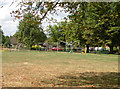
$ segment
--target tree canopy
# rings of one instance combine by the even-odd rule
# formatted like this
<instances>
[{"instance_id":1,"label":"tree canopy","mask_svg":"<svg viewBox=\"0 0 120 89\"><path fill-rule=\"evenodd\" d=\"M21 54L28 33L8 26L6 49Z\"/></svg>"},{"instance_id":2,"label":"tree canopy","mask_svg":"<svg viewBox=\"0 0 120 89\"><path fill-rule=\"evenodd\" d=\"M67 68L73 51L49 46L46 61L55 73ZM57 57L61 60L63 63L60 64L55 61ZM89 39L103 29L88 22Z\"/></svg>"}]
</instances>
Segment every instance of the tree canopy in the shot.
<instances>
[{"instance_id":1,"label":"tree canopy","mask_svg":"<svg viewBox=\"0 0 120 89\"><path fill-rule=\"evenodd\" d=\"M90 46L103 46L108 45L110 47L111 53L113 50L113 46L120 46L119 37L120 39L120 23L119 25L120 17L119 19L120 13L120 8L119 10L120 3L118 2L105 2L99 3L101 2L95 2L91 3L81 2L83 3L79 3L69 4L67 5L64 3L66 6L64 7L69 8L65 11L70 11L71 14L67 17L69 17L69 22L65 23L65 25L62 25L61 23L62 30L63 30L61 34L65 34L66 41L79 40L82 44ZM70 7L70 5L72 6L74 7ZM73 6L76 5L78 6Z\"/></svg>"},{"instance_id":2,"label":"tree canopy","mask_svg":"<svg viewBox=\"0 0 120 89\"><path fill-rule=\"evenodd\" d=\"M47 14L57 14L56 6L57 7L63 8L63 9L65 13L67 12L71 13L68 16L69 20L67 22L67 18L65 18L65 21L61 22L56 25L52 26L49 26L48 30L47 31L49 35L52 39L54 41L64 40L65 41L74 41L79 40L83 45L87 45L87 46L89 50L89 46L102 46L107 45L110 47L111 53L113 50L113 46L120 46L119 37L120 39L120 2L78 2L60 2L59 0L55 2L20 2L21 7L17 10L12 12L11 14L12 14L17 18L21 17L25 14L30 13L35 17L35 21L34 19L30 19L27 21L31 20L35 25L36 26L32 27L30 25L28 26L31 27L31 30L29 31L33 32L34 27L36 27L37 27L38 22L40 25L44 19L47 18ZM27 31L23 31L26 33L29 32L26 26L26 24L24 29ZM33 41L33 39L30 39L28 36L27 38L23 39L27 42L25 39L27 39L29 38L29 40ZM22 26L19 26L19 28L20 30ZM24 16L24 21L26 21L25 18ZM21 25L23 24L21 20ZM24 10L23 8L24 6Z\"/></svg>"},{"instance_id":3,"label":"tree canopy","mask_svg":"<svg viewBox=\"0 0 120 89\"><path fill-rule=\"evenodd\" d=\"M43 31L41 27L40 26L40 25L36 19L33 14L29 13L23 16L25 17L19 22L18 30L19 29L16 33L15 35L17 38L19 42L24 44L29 48L33 47L31 46L40 42L44 42L46 40L46 36Z\"/></svg>"}]
</instances>

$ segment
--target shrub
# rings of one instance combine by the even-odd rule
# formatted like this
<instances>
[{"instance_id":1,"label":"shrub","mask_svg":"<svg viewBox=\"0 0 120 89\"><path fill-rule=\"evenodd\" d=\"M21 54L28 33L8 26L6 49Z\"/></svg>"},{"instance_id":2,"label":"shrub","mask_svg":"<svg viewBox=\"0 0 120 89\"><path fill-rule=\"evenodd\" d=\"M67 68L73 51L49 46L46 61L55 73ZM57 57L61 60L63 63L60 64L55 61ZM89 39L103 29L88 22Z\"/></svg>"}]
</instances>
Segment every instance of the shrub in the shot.
<instances>
[{"instance_id":1,"label":"shrub","mask_svg":"<svg viewBox=\"0 0 120 89\"><path fill-rule=\"evenodd\" d=\"M99 50L98 53L103 54L108 54L110 52L107 50Z\"/></svg>"},{"instance_id":2,"label":"shrub","mask_svg":"<svg viewBox=\"0 0 120 89\"><path fill-rule=\"evenodd\" d=\"M31 49L34 50L36 49L34 45L33 45Z\"/></svg>"},{"instance_id":3,"label":"shrub","mask_svg":"<svg viewBox=\"0 0 120 89\"><path fill-rule=\"evenodd\" d=\"M34 46L33 44L32 49L33 50L41 50L41 44L40 46L36 45Z\"/></svg>"},{"instance_id":4,"label":"shrub","mask_svg":"<svg viewBox=\"0 0 120 89\"><path fill-rule=\"evenodd\" d=\"M113 50L116 51L117 51L117 47L113 47Z\"/></svg>"}]
</instances>

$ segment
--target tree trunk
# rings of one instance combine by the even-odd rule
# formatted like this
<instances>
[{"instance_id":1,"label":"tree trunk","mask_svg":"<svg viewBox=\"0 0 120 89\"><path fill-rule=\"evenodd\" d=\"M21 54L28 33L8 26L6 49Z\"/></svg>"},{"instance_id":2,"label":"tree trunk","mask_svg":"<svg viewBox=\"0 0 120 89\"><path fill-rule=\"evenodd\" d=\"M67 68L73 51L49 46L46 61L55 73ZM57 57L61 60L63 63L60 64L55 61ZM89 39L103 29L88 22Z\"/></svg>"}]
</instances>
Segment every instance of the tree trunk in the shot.
<instances>
[{"instance_id":1,"label":"tree trunk","mask_svg":"<svg viewBox=\"0 0 120 89\"><path fill-rule=\"evenodd\" d=\"M118 53L120 56L120 44L118 47Z\"/></svg>"},{"instance_id":2,"label":"tree trunk","mask_svg":"<svg viewBox=\"0 0 120 89\"><path fill-rule=\"evenodd\" d=\"M87 53L89 53L89 45L87 45Z\"/></svg>"},{"instance_id":3,"label":"tree trunk","mask_svg":"<svg viewBox=\"0 0 120 89\"><path fill-rule=\"evenodd\" d=\"M113 46L111 44L110 49L110 54L111 54L115 53L113 51Z\"/></svg>"},{"instance_id":4,"label":"tree trunk","mask_svg":"<svg viewBox=\"0 0 120 89\"><path fill-rule=\"evenodd\" d=\"M32 50L32 45L31 46L30 44L29 49Z\"/></svg>"}]
</instances>

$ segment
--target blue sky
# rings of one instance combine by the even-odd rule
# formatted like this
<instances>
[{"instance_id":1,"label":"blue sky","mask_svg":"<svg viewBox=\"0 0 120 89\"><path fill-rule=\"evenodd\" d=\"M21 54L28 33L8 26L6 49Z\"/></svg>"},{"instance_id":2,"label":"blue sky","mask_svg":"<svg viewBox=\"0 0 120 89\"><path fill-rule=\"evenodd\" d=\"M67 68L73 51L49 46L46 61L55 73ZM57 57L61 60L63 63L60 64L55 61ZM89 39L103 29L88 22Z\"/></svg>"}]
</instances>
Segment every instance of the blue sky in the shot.
<instances>
[{"instance_id":1,"label":"blue sky","mask_svg":"<svg viewBox=\"0 0 120 89\"><path fill-rule=\"evenodd\" d=\"M11 5L12 1L16 1L14 0L0 0L0 25L2 26L2 31L3 29L4 35L10 36L11 35L12 35L18 30L17 27L19 24L19 20L15 20L15 22L13 21L14 19L15 18L11 17L10 12L17 9L18 8L20 7L16 7L17 3L21 0L17 1L19 0L15 0L18 2L15 2L15 3ZM53 17L53 18L57 19L58 23L59 22L64 20L62 19L68 15L68 13L64 13L59 11L57 11L58 15L59 16L55 15L54 16L49 14L49 17ZM56 23L51 23L53 22L49 23L44 20L42 25L45 31L47 27L50 23L52 25ZM2 5L4 7L1 8Z\"/></svg>"}]
</instances>

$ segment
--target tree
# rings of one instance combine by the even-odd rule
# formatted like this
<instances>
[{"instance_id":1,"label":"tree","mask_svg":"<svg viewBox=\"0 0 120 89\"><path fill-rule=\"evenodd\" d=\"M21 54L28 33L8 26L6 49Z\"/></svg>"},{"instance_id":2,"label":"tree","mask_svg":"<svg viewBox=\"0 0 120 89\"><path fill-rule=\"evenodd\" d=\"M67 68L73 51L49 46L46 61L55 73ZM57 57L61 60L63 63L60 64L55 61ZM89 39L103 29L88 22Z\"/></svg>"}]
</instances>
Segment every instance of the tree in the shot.
<instances>
[{"instance_id":1,"label":"tree","mask_svg":"<svg viewBox=\"0 0 120 89\"><path fill-rule=\"evenodd\" d=\"M59 27L61 26L55 25L53 26L49 25L47 30L46 30L48 34L48 36L50 36L53 42L57 42L61 39L59 38L62 37L62 31L61 33L62 29Z\"/></svg>"},{"instance_id":2,"label":"tree","mask_svg":"<svg viewBox=\"0 0 120 89\"><path fill-rule=\"evenodd\" d=\"M0 43L3 43L1 44L6 46L4 47L10 47L11 42L10 41L10 37L8 36L4 36L4 34L1 28L1 25L0 28Z\"/></svg>"},{"instance_id":3,"label":"tree","mask_svg":"<svg viewBox=\"0 0 120 89\"><path fill-rule=\"evenodd\" d=\"M29 48L31 49L32 45L36 44L40 42L44 42L46 38L46 36L41 28L39 23L36 18L35 18L33 14L29 13L27 14L25 14L23 20L22 19L19 23L18 30L19 28L18 32L16 32L15 36L17 37L18 41L24 44Z\"/></svg>"},{"instance_id":4,"label":"tree","mask_svg":"<svg viewBox=\"0 0 120 89\"><path fill-rule=\"evenodd\" d=\"M5 37L3 32L1 28L3 26L0 26L0 42L2 46L5 42Z\"/></svg>"},{"instance_id":5,"label":"tree","mask_svg":"<svg viewBox=\"0 0 120 89\"><path fill-rule=\"evenodd\" d=\"M59 40L69 42L78 40L76 39L75 39L77 35L75 34L77 34L75 30L77 28L73 26L76 25L71 22L61 21L63 22L59 22L57 25L51 26L51 24L47 30L49 36L52 37L53 41L56 42L61 41Z\"/></svg>"},{"instance_id":6,"label":"tree","mask_svg":"<svg viewBox=\"0 0 120 89\"><path fill-rule=\"evenodd\" d=\"M110 53L113 53L113 46L115 46L119 45L119 41L118 40L120 39L118 39L120 35L119 31L120 27L119 22L120 24L119 15L120 11L119 7L120 3L112 2L111 3L107 2L102 2L104 3L90 3L90 6L88 8L88 13L86 15L89 19L86 20L87 26L92 29L87 30L90 31L88 30L92 31L93 36L92 38L94 37L98 44L105 45L105 44L109 46L110 48Z\"/></svg>"},{"instance_id":7,"label":"tree","mask_svg":"<svg viewBox=\"0 0 120 89\"><path fill-rule=\"evenodd\" d=\"M120 11L119 7L119 3L113 2L109 3L107 2L97 3L99 2L89 3L83 2L85 3L79 3L78 7L77 8L79 9L74 10L73 8L69 10L71 10L71 15L69 15L69 17L72 21L74 23L78 24L78 32L80 35L80 39L78 40L82 41L82 45L83 44L85 43L87 46L87 51L89 51L89 45L94 46L101 46L106 44L110 46L110 50L112 54L113 48L113 46L119 45L119 39L116 37L119 37L119 29L120 25L119 24L120 22L119 17Z\"/></svg>"},{"instance_id":8,"label":"tree","mask_svg":"<svg viewBox=\"0 0 120 89\"><path fill-rule=\"evenodd\" d=\"M5 44L4 42L5 46L5 47L9 48L11 44L10 39L10 37L9 36L5 36Z\"/></svg>"},{"instance_id":9,"label":"tree","mask_svg":"<svg viewBox=\"0 0 120 89\"><path fill-rule=\"evenodd\" d=\"M87 39L83 36L85 35L84 32L88 29L86 25L85 20L87 19L85 15L86 15L88 4L87 2L78 2L80 3L76 2L72 4L71 2L71 5L69 3L70 6L67 7L69 8L68 11L70 11L71 14L68 16L70 20L72 25L69 25L72 30L72 33L75 33L70 35L72 36L73 35L75 36L71 37L75 40L79 40L81 44L81 46L87 45L88 48L86 49L88 50L87 53L89 50L89 43L90 45L89 39ZM71 9L70 5L71 6L73 7Z\"/></svg>"},{"instance_id":10,"label":"tree","mask_svg":"<svg viewBox=\"0 0 120 89\"><path fill-rule=\"evenodd\" d=\"M100 2L89 3L83 2L81 3L77 3L69 4L65 7L69 8L66 10L70 11L71 15L69 15L69 19L73 21L72 22L77 24L79 25L78 28L77 32L79 33L79 39L82 43L83 44L85 43L87 46L87 51L89 51L89 45L96 46L101 46L106 44L109 45L111 54L113 50L113 46L117 46L120 43L118 38L120 34L119 31L120 27L119 22L120 24L119 19L120 11L119 6L120 8L120 3L112 2L106 2L98 3ZM78 6L73 6L76 4ZM74 31L76 30L75 28ZM70 7L71 6L73 7Z\"/></svg>"}]
</instances>

